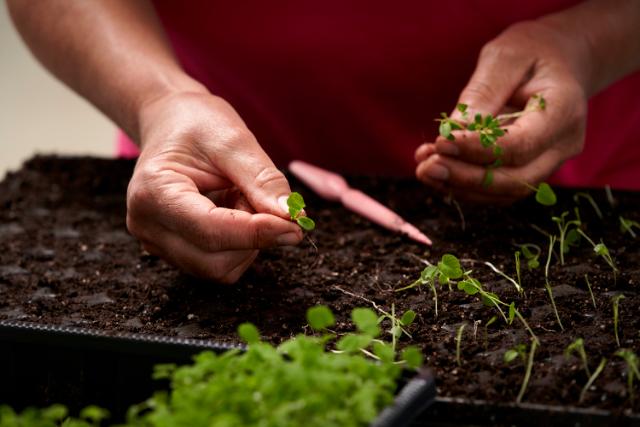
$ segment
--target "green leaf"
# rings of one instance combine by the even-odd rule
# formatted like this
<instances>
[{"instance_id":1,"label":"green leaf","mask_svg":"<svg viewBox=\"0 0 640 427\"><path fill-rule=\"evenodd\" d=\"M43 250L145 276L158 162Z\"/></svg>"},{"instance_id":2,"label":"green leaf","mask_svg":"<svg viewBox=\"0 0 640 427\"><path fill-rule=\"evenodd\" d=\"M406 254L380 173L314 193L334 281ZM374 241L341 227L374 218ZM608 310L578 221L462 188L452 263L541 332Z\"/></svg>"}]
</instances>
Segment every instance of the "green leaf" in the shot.
<instances>
[{"instance_id":1,"label":"green leaf","mask_svg":"<svg viewBox=\"0 0 640 427\"><path fill-rule=\"evenodd\" d=\"M249 344L253 344L255 343L260 342L260 335L258 330L253 324L249 323L242 323L238 328L238 334L242 340Z\"/></svg>"},{"instance_id":2,"label":"green leaf","mask_svg":"<svg viewBox=\"0 0 640 427\"><path fill-rule=\"evenodd\" d=\"M315 227L315 222L311 219L305 216L301 216L296 219L296 221L300 227L307 231L312 231Z\"/></svg>"},{"instance_id":3,"label":"green leaf","mask_svg":"<svg viewBox=\"0 0 640 427\"><path fill-rule=\"evenodd\" d=\"M309 308L306 315L308 323L314 330L318 331L323 330L335 324L335 319L333 313L327 306L320 305L313 307Z\"/></svg>"},{"instance_id":4,"label":"green leaf","mask_svg":"<svg viewBox=\"0 0 640 427\"><path fill-rule=\"evenodd\" d=\"M557 200L556 196L553 190L550 185L544 182L539 184L538 189L537 187L535 198L537 202L545 206L552 206L556 204Z\"/></svg>"},{"instance_id":5,"label":"green leaf","mask_svg":"<svg viewBox=\"0 0 640 427\"><path fill-rule=\"evenodd\" d=\"M468 105L463 103L458 103L456 107L456 108L459 112L464 113L467 111Z\"/></svg>"},{"instance_id":6,"label":"green leaf","mask_svg":"<svg viewBox=\"0 0 640 427\"><path fill-rule=\"evenodd\" d=\"M440 273L444 275L450 279L457 279L462 277L463 273L458 258L451 254L444 254L441 259L437 266Z\"/></svg>"},{"instance_id":7,"label":"green leaf","mask_svg":"<svg viewBox=\"0 0 640 427\"><path fill-rule=\"evenodd\" d=\"M505 351L503 358L505 363L510 363L517 358L518 358L519 354L520 353L516 350L512 349Z\"/></svg>"},{"instance_id":8,"label":"green leaf","mask_svg":"<svg viewBox=\"0 0 640 427\"><path fill-rule=\"evenodd\" d=\"M110 414L107 410L94 405L90 405L81 410L80 415L82 419L88 420L95 424L99 423L103 420L109 418Z\"/></svg>"},{"instance_id":9,"label":"green leaf","mask_svg":"<svg viewBox=\"0 0 640 427\"><path fill-rule=\"evenodd\" d=\"M351 317L358 330L367 334L373 337L377 337L380 333L380 331L377 320L378 318L373 310L366 308L354 308L351 314Z\"/></svg>"},{"instance_id":10,"label":"green leaf","mask_svg":"<svg viewBox=\"0 0 640 427\"><path fill-rule=\"evenodd\" d=\"M339 339L336 345L337 349L345 352L352 353L368 347L372 340L372 337L367 335L352 334L348 334Z\"/></svg>"},{"instance_id":11,"label":"green leaf","mask_svg":"<svg viewBox=\"0 0 640 427\"><path fill-rule=\"evenodd\" d=\"M444 137L448 139L451 135L451 131L452 131L450 122L448 120L444 120L440 123L439 130L439 134Z\"/></svg>"},{"instance_id":12,"label":"green leaf","mask_svg":"<svg viewBox=\"0 0 640 427\"><path fill-rule=\"evenodd\" d=\"M415 311L411 310L407 310L402 316L400 320L400 321L403 326L407 326L411 324L412 324L415 319L416 315Z\"/></svg>"},{"instance_id":13,"label":"green leaf","mask_svg":"<svg viewBox=\"0 0 640 427\"><path fill-rule=\"evenodd\" d=\"M513 301L509 306L508 318L509 322L507 322L511 325L514 319L516 310L515 308L515 304Z\"/></svg>"},{"instance_id":14,"label":"green leaf","mask_svg":"<svg viewBox=\"0 0 640 427\"><path fill-rule=\"evenodd\" d=\"M58 404L54 404L42 410L43 418L50 420L56 421L60 421L67 417L68 413L67 409L64 405Z\"/></svg>"},{"instance_id":15,"label":"green leaf","mask_svg":"<svg viewBox=\"0 0 640 427\"><path fill-rule=\"evenodd\" d=\"M375 341L373 344L373 353L378 357L384 362L389 363L393 362L395 358L395 353L393 348L390 344L382 343L384 342Z\"/></svg>"},{"instance_id":16,"label":"green leaf","mask_svg":"<svg viewBox=\"0 0 640 427\"><path fill-rule=\"evenodd\" d=\"M290 213L293 212L295 213L291 215L293 220L295 218L296 214L300 212L306 206L303 198L301 194L297 192L292 192L289 196L287 200L287 205L289 208Z\"/></svg>"},{"instance_id":17,"label":"green leaf","mask_svg":"<svg viewBox=\"0 0 640 427\"><path fill-rule=\"evenodd\" d=\"M478 293L479 291L478 287L476 286L472 280L463 280L459 282L458 281L457 287L458 289L463 291L467 294L470 295L474 295Z\"/></svg>"},{"instance_id":18,"label":"green leaf","mask_svg":"<svg viewBox=\"0 0 640 427\"><path fill-rule=\"evenodd\" d=\"M492 169L488 167L485 171L485 174L483 178L482 187L487 188L492 185L494 178L494 174Z\"/></svg>"},{"instance_id":19,"label":"green leaf","mask_svg":"<svg viewBox=\"0 0 640 427\"><path fill-rule=\"evenodd\" d=\"M415 346L408 346L402 351L401 355L401 359L406 363L408 367L416 369L422 366L423 362L423 356L420 350Z\"/></svg>"},{"instance_id":20,"label":"green leaf","mask_svg":"<svg viewBox=\"0 0 640 427\"><path fill-rule=\"evenodd\" d=\"M429 265L421 272L420 279L423 283L427 283L432 281L435 277L435 276L438 272L438 268L436 266L430 265Z\"/></svg>"}]
</instances>

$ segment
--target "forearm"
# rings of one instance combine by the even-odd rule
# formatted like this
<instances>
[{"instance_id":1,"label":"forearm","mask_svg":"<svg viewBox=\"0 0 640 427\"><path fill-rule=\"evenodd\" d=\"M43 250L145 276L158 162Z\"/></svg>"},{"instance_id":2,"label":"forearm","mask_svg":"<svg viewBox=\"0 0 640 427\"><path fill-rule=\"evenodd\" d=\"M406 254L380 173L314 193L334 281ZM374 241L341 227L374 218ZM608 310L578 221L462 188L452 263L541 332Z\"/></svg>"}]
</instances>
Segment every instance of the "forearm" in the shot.
<instances>
[{"instance_id":1,"label":"forearm","mask_svg":"<svg viewBox=\"0 0 640 427\"><path fill-rule=\"evenodd\" d=\"M583 49L586 54L586 60L578 66L585 69L577 71L584 73L585 90L588 96L592 95L603 89L617 80L640 69L640 37L638 31L640 27L640 0L589 0L574 7L561 12L544 17L540 20L566 34L570 37L581 42L575 49Z\"/></svg>"},{"instance_id":2,"label":"forearm","mask_svg":"<svg viewBox=\"0 0 640 427\"><path fill-rule=\"evenodd\" d=\"M174 55L151 4L145 0L110 0L106 1L60 0L33 1L9 0L8 5L15 25L36 57L55 75L101 110L134 139L139 141L140 123L140 113L145 105L174 92L205 91L203 87L184 73Z\"/></svg>"}]
</instances>

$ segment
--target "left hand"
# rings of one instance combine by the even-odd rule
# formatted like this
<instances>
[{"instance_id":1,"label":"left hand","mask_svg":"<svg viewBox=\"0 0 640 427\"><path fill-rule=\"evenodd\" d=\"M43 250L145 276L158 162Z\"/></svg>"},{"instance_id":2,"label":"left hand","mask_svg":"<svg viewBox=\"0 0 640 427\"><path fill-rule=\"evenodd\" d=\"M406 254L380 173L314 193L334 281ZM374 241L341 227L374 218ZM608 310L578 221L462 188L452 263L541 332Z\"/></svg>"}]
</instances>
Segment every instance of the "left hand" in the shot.
<instances>
[{"instance_id":1,"label":"left hand","mask_svg":"<svg viewBox=\"0 0 640 427\"><path fill-rule=\"evenodd\" d=\"M454 131L455 142L439 136L434 143L425 143L418 148L415 155L417 163L416 176L425 184L460 199L488 203L508 203L528 195L531 191L523 182L534 186L548 177L566 160L580 153L584 143L587 106L587 67L588 49L581 40L566 36L555 26L540 20L515 24L483 47L474 73L459 98L459 102L467 104L470 118L476 113L496 115L506 111L521 110L532 95L541 94L546 100L546 110L526 113L507 126L507 134L497 140L504 151L502 157L503 165L495 169L493 183L485 189L482 185L487 166L495 160L491 149L482 147L476 133L468 131ZM461 120L461 112L453 111L452 117Z\"/></svg>"}]
</instances>

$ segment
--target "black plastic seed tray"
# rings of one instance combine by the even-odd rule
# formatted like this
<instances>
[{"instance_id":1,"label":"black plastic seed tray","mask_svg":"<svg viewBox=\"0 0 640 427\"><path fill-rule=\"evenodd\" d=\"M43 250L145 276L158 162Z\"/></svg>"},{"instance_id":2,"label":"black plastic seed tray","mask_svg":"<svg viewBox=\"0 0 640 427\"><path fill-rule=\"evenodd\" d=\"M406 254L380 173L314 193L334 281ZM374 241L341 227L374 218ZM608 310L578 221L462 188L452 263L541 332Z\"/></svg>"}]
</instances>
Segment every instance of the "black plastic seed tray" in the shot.
<instances>
[{"instance_id":1,"label":"black plastic seed tray","mask_svg":"<svg viewBox=\"0 0 640 427\"><path fill-rule=\"evenodd\" d=\"M152 394L153 390L166 385L150 379L153 367L157 363L188 363L193 355L205 350L219 352L244 347L211 341L126 333L110 334L98 331L74 327L51 326L12 321L0 321L0 403L6 403L18 409L30 406L42 406L57 402L66 404L73 412L89 404L95 404L109 409L117 419L121 418L129 406L142 401ZM399 393L394 404L384 410L371 426L376 427L409 426L414 419L434 401L436 392L435 381L429 370L424 370L406 382Z\"/></svg>"}]
</instances>

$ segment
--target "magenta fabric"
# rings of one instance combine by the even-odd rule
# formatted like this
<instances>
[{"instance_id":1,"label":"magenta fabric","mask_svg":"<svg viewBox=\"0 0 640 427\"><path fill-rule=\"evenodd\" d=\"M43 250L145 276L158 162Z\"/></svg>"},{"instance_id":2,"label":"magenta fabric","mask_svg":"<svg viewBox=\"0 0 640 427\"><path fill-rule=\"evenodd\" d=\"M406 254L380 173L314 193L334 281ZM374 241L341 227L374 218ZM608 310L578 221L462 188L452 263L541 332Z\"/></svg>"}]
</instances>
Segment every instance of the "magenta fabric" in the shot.
<instances>
[{"instance_id":1,"label":"magenta fabric","mask_svg":"<svg viewBox=\"0 0 640 427\"><path fill-rule=\"evenodd\" d=\"M480 48L512 23L536 17L574 5L576 0L540 0L533 2L517 2L510 0L477 0L438 2L419 0L393 2L372 0L276 1L221 2L205 0L183 2L156 0L155 5L179 59L187 72L233 105L277 165L284 166L292 159L300 159L343 173L412 176L415 170L414 151L425 140L433 141L438 132L434 119L442 111L451 109L473 70ZM638 72L591 99L586 147L582 154L568 162L551 180L557 184L640 189L640 147L637 136L640 129L640 76ZM132 155L131 143L121 154Z\"/></svg>"}]
</instances>

